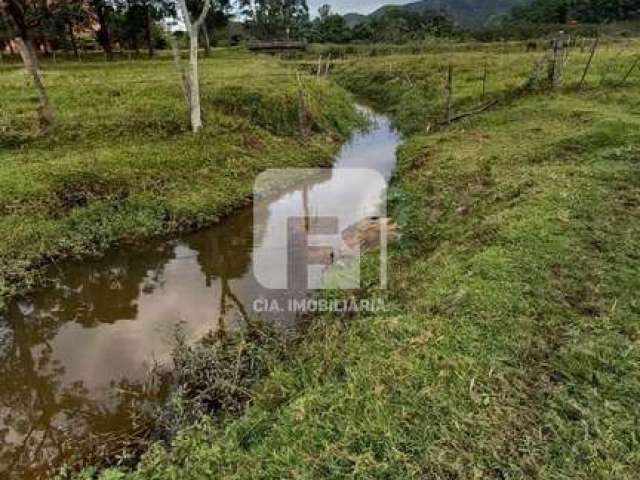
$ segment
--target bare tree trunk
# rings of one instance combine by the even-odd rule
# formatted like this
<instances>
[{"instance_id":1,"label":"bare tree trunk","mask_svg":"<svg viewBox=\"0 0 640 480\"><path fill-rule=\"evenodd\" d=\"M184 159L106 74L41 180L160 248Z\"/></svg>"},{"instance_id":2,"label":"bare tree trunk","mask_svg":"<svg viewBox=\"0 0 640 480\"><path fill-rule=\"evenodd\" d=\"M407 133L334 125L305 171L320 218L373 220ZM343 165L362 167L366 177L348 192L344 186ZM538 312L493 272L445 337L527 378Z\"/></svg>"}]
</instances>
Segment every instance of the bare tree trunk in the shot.
<instances>
[{"instance_id":1,"label":"bare tree trunk","mask_svg":"<svg viewBox=\"0 0 640 480\"><path fill-rule=\"evenodd\" d=\"M39 102L38 112L41 130L45 132L53 126L55 119L55 113L47 95L41 73L39 69L37 57L29 41L25 42L22 37L16 37L14 40L21 56L26 70L33 78L34 85L38 94Z\"/></svg>"},{"instance_id":2,"label":"bare tree trunk","mask_svg":"<svg viewBox=\"0 0 640 480\"><path fill-rule=\"evenodd\" d=\"M189 87L188 91L189 95L189 100L190 116L192 131L196 134L202 127L201 112L199 86L198 59L198 42L199 32L196 30L192 30L190 34L190 49L188 79Z\"/></svg>"},{"instance_id":3,"label":"bare tree trunk","mask_svg":"<svg viewBox=\"0 0 640 480\"><path fill-rule=\"evenodd\" d=\"M205 0L203 8L199 16L196 21L192 21L189 11L186 4L186 0L179 0L179 5L182 17L189 35L190 41L189 65L185 77L185 89L187 96L190 115L191 126L193 133L198 133L202 128L199 86L198 59L198 42L200 29L211 6L211 0Z\"/></svg>"}]
</instances>

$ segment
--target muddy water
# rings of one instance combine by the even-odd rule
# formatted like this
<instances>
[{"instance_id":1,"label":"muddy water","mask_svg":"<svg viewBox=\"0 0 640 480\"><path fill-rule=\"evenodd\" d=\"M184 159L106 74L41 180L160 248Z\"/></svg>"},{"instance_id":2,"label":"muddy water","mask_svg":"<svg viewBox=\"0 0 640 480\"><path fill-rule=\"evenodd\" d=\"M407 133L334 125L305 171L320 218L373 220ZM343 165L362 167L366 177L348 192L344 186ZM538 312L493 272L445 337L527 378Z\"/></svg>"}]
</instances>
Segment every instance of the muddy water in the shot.
<instances>
[{"instance_id":1,"label":"muddy water","mask_svg":"<svg viewBox=\"0 0 640 480\"><path fill-rule=\"evenodd\" d=\"M0 478L37 478L50 462L73 453L85 438L133 429L128 410L132 394L138 391L148 369L154 362L166 360L172 347L173 334L178 321L187 338L195 339L212 330L242 328L248 318L259 317L272 322L296 322L292 316L271 312L256 313L254 300L273 296L275 291L265 288L264 267L280 276L282 259L274 249L273 235L279 230L280 212L301 216L317 215L325 205L348 205L347 225L375 212L385 183L372 181L353 168L375 169L388 179L395 164L395 151L400 139L386 118L372 114L374 126L356 135L343 147L333 167L305 182L303 188L294 187L256 208L241 211L214 227L171 241L152 241L142 246L118 249L98 261L70 263L50 269L54 287L13 301L5 318L0 318ZM262 258L259 276L255 271L253 258ZM284 288L274 295L287 298L293 292Z\"/></svg>"}]
</instances>

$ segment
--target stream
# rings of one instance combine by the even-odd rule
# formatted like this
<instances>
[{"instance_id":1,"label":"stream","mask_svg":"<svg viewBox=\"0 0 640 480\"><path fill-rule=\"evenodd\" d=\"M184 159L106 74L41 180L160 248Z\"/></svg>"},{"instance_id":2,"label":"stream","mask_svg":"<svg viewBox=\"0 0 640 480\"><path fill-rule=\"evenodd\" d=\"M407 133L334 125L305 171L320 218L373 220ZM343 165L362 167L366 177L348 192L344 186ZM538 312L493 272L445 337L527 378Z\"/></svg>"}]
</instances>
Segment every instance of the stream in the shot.
<instances>
[{"instance_id":1,"label":"stream","mask_svg":"<svg viewBox=\"0 0 640 480\"><path fill-rule=\"evenodd\" d=\"M375 170L388 180L396 163L395 151L401 139L387 117L369 112L373 126L354 135L342 148L333 166L306 182L302 188L293 188L252 208L241 210L215 226L171 240L151 240L142 245L117 248L98 260L65 262L48 270L53 286L13 300L4 319L0 315L0 478L40 479L50 464L70 457L88 435L97 436L132 430L129 393L139 391L149 369L157 362L168 361L177 323L187 339L195 340L214 330L238 330L252 317L285 325L296 324L296 315L270 311L255 312L256 298L291 298L297 285L274 291L275 277L282 275L283 253L276 247L283 214L305 218L321 216L326 206L342 207L346 213L345 226L377 214L385 183L368 177L365 169ZM263 265L257 273L254 265Z\"/></svg>"}]
</instances>

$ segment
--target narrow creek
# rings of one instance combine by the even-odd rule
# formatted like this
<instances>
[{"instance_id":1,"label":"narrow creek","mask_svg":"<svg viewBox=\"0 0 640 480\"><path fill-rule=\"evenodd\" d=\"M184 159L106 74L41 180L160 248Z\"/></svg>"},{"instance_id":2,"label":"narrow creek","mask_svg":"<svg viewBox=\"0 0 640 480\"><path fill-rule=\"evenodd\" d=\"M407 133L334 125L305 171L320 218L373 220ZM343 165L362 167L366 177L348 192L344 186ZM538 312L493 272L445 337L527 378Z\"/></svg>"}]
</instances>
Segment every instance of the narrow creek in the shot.
<instances>
[{"instance_id":1,"label":"narrow creek","mask_svg":"<svg viewBox=\"0 0 640 480\"><path fill-rule=\"evenodd\" d=\"M292 188L266 204L258 216L253 208L241 210L216 226L172 240L155 240L139 246L116 249L97 261L71 262L49 269L54 286L12 301L5 319L0 316L0 478L37 479L52 459L69 456L85 437L126 431L132 428L128 395L138 390L151 364L167 359L173 346L172 337L178 322L187 338L195 340L212 330L241 328L248 318L254 317L254 301L274 293L255 278L255 256L272 262L273 272L279 272L280 258L273 250L273 234L280 229L278 211L301 217L316 215L327 205L347 206L348 222L354 224L367 216L375 215L385 183L372 181L358 169L373 169L388 180L395 165L395 151L401 139L387 117L370 112L373 126L355 135L342 148L332 168L300 189ZM297 319L277 312L262 312L259 317L268 322L292 323ZM285 289L277 293L284 298L293 293Z\"/></svg>"}]
</instances>

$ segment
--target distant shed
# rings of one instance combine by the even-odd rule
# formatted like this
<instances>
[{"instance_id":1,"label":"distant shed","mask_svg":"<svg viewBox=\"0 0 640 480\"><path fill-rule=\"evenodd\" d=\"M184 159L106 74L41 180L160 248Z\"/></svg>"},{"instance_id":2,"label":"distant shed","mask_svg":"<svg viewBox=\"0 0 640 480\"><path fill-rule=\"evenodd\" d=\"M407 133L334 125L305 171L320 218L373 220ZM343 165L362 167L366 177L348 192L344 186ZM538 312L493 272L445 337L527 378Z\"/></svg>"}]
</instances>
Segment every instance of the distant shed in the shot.
<instances>
[{"instance_id":1,"label":"distant shed","mask_svg":"<svg viewBox=\"0 0 640 480\"><path fill-rule=\"evenodd\" d=\"M272 41L270 42L252 42L247 45L248 49L252 51L267 53L279 53L295 51L305 51L308 43L299 41Z\"/></svg>"}]
</instances>

